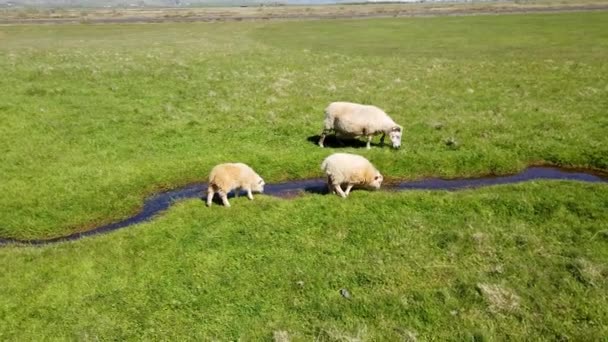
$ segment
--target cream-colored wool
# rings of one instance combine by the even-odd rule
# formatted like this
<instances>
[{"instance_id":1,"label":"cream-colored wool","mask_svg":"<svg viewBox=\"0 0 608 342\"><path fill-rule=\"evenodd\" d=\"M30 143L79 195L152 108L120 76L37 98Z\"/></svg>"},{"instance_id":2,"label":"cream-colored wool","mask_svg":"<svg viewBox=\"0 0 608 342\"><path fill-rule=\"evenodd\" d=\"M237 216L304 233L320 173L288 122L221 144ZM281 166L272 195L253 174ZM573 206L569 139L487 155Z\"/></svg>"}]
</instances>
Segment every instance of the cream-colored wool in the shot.
<instances>
[{"instance_id":1,"label":"cream-colored wool","mask_svg":"<svg viewBox=\"0 0 608 342\"><path fill-rule=\"evenodd\" d=\"M248 199L253 200L252 191L263 193L265 182L251 167L243 163L225 163L215 166L211 171L209 177L209 181L207 193L207 206L211 206L213 197L216 192L219 194L225 207L230 207L230 203L228 202L227 195L230 191L235 190L235 196L238 196L238 190L246 190Z\"/></svg>"},{"instance_id":2,"label":"cream-colored wool","mask_svg":"<svg viewBox=\"0 0 608 342\"><path fill-rule=\"evenodd\" d=\"M367 149L371 148L371 141L374 135L382 134L381 140L381 144L384 144L384 138L388 134L394 148L398 148L401 146L402 126L397 124L381 109L375 106L358 104L347 102L332 102L325 110L324 130L318 143L323 148L326 135L333 131L339 136L360 137L367 137Z\"/></svg>"},{"instance_id":3,"label":"cream-colored wool","mask_svg":"<svg viewBox=\"0 0 608 342\"><path fill-rule=\"evenodd\" d=\"M335 153L326 158L321 165L321 169L326 173L328 181L328 187L335 193L342 197L348 196L353 186L358 186L375 189L379 189L384 178L377 169L365 158L359 155L344 153ZM342 184L346 184L347 188L344 192L341 187Z\"/></svg>"}]
</instances>

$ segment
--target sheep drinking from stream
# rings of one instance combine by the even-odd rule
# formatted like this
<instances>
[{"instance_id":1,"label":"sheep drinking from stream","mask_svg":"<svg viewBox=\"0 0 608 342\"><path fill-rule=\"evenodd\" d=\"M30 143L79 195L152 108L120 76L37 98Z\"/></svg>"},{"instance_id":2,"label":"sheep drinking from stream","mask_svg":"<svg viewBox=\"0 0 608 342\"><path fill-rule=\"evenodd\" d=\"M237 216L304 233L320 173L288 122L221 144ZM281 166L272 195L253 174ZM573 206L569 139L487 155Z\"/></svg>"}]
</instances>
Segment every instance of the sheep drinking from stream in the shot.
<instances>
[{"instance_id":1,"label":"sheep drinking from stream","mask_svg":"<svg viewBox=\"0 0 608 342\"><path fill-rule=\"evenodd\" d=\"M207 192L207 206L211 206L214 194L218 192L225 207L230 207L230 203L228 202L227 195L230 191L234 190L237 197L240 190L246 190L248 199L253 200L252 191L263 193L265 182L252 168L245 164L241 163L225 163L215 166L211 171L209 177L209 182Z\"/></svg>"},{"instance_id":2,"label":"sheep drinking from stream","mask_svg":"<svg viewBox=\"0 0 608 342\"><path fill-rule=\"evenodd\" d=\"M384 178L377 169L365 158L359 155L344 153L335 153L326 158L321 165L321 169L326 172L329 190L344 198L348 196L352 187L356 185L374 189L379 189ZM342 184L346 184L346 189L344 192L341 187Z\"/></svg>"},{"instance_id":3,"label":"sheep drinking from stream","mask_svg":"<svg viewBox=\"0 0 608 342\"><path fill-rule=\"evenodd\" d=\"M337 136L358 137L367 137L367 149L371 149L371 141L374 135L382 134L380 142L383 146L385 137L388 135L394 148L398 148L401 146L402 126L397 124L381 109L375 106L358 104L347 102L332 102L325 110L325 114L324 129L318 142L319 146L324 147L325 136L333 130Z\"/></svg>"}]
</instances>

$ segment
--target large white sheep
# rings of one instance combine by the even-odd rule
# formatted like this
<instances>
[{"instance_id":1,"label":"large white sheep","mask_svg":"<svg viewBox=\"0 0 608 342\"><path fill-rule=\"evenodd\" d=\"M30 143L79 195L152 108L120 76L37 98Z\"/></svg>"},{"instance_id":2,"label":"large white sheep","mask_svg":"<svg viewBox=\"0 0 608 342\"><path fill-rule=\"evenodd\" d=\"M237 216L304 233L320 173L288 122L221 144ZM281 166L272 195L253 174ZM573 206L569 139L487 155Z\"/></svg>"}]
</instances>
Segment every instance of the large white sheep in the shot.
<instances>
[{"instance_id":1,"label":"large white sheep","mask_svg":"<svg viewBox=\"0 0 608 342\"><path fill-rule=\"evenodd\" d=\"M388 135L394 148L398 148L401 146L402 126L397 124L381 109L375 106L358 104L347 102L332 102L325 110L325 114L324 129L318 142L319 146L324 147L325 136L333 130L337 136L360 137L367 137L367 149L371 148L371 141L374 135L382 134L380 142L383 146L385 136Z\"/></svg>"},{"instance_id":2,"label":"large white sheep","mask_svg":"<svg viewBox=\"0 0 608 342\"><path fill-rule=\"evenodd\" d=\"M321 169L327 174L328 188L342 197L347 197L354 185L375 189L379 189L384 178L377 169L365 158L359 155L344 153L335 153L326 158L321 165ZM342 191L341 184L346 184L346 191Z\"/></svg>"},{"instance_id":3,"label":"large white sheep","mask_svg":"<svg viewBox=\"0 0 608 342\"><path fill-rule=\"evenodd\" d=\"M227 195L230 191L235 190L235 196L238 196L238 191L245 190L249 199L253 200L252 191L263 193L265 182L251 167L243 163L225 163L215 166L211 171L209 177L209 182L207 192L207 206L211 206L214 194L218 192L225 207L230 207L230 203L228 202Z\"/></svg>"}]
</instances>

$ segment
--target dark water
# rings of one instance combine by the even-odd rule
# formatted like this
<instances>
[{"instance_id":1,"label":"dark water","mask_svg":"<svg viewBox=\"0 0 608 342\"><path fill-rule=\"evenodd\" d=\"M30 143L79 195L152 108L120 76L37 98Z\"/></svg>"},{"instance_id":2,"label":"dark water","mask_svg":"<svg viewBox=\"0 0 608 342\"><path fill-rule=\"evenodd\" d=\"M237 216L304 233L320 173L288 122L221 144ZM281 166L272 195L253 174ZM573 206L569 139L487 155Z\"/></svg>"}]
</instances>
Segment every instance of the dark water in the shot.
<instances>
[{"instance_id":1,"label":"dark water","mask_svg":"<svg viewBox=\"0 0 608 342\"><path fill-rule=\"evenodd\" d=\"M534 180L566 180L597 183L601 182L608 183L608 177L595 172L584 170L570 170L551 167L530 167L515 175L474 178L446 179L434 178L383 185L383 189L395 191L414 190L446 190L450 191L504 184L510 184ZM0 245L12 243L34 245L41 245L59 242L75 240L85 237L106 233L153 219L159 213L167 209L174 203L183 199L202 198L206 192L206 184L196 184L156 194L146 200L142 211L134 216L121 221L91 229L87 231L50 239L19 240L13 239L0 239ZM325 179L308 179L266 185L264 194L284 198L292 198L304 192L322 194L328 194ZM204 207L204 202L201 201L201 210L210 210Z\"/></svg>"}]
</instances>

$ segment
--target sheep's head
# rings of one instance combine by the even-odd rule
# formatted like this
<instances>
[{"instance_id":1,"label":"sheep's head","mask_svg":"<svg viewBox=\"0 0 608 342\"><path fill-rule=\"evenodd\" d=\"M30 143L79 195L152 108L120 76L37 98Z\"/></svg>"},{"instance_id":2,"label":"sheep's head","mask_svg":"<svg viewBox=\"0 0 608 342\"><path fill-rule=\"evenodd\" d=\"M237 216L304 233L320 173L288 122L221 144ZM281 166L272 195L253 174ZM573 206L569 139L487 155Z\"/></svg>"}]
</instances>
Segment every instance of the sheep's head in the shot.
<instances>
[{"instance_id":1,"label":"sheep's head","mask_svg":"<svg viewBox=\"0 0 608 342\"><path fill-rule=\"evenodd\" d=\"M371 188L375 189L379 189L383 180L383 176L377 171L376 171L373 177L368 185Z\"/></svg>"},{"instance_id":2,"label":"sheep's head","mask_svg":"<svg viewBox=\"0 0 608 342\"><path fill-rule=\"evenodd\" d=\"M400 148L401 144L402 132L402 127L400 126L395 126L390 130L389 134L388 134L392 144L393 148Z\"/></svg>"},{"instance_id":3,"label":"sheep's head","mask_svg":"<svg viewBox=\"0 0 608 342\"><path fill-rule=\"evenodd\" d=\"M264 181L261 177L257 176L256 179L252 185L252 191L263 193L264 189L265 182Z\"/></svg>"}]
</instances>

